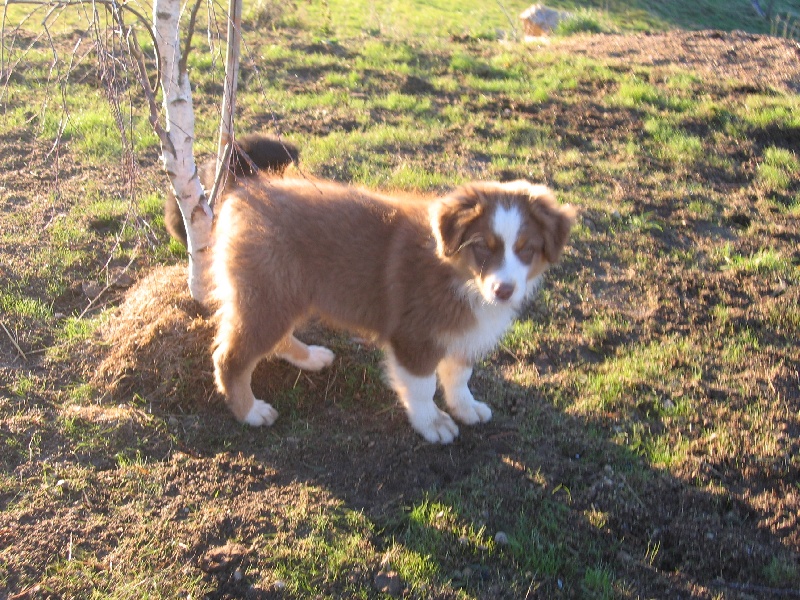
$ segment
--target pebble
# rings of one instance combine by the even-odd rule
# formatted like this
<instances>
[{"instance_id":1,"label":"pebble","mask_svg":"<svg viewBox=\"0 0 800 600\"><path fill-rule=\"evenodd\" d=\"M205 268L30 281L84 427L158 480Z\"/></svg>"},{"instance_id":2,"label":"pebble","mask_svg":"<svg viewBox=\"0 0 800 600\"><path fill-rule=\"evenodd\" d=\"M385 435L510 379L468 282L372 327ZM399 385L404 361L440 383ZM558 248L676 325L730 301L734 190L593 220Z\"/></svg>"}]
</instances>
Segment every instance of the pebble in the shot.
<instances>
[{"instance_id":1,"label":"pebble","mask_svg":"<svg viewBox=\"0 0 800 600\"><path fill-rule=\"evenodd\" d=\"M85 296L90 299L93 300L98 297L103 290L104 286L97 282L91 281L85 281L81 283L81 288Z\"/></svg>"},{"instance_id":2,"label":"pebble","mask_svg":"<svg viewBox=\"0 0 800 600\"><path fill-rule=\"evenodd\" d=\"M498 531L495 535L494 540L497 545L502 546L507 546L509 543L509 539L506 533L502 531Z\"/></svg>"}]
</instances>

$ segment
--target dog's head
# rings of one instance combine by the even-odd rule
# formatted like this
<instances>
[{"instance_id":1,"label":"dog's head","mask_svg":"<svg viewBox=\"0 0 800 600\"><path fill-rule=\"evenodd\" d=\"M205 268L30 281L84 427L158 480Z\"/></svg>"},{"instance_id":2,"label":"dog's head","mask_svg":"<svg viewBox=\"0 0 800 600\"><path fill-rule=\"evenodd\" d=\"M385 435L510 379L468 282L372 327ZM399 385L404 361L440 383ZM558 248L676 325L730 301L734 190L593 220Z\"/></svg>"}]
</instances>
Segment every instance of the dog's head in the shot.
<instances>
[{"instance_id":1,"label":"dog's head","mask_svg":"<svg viewBox=\"0 0 800 600\"><path fill-rule=\"evenodd\" d=\"M523 180L505 183L474 183L463 186L436 202L432 208L432 225L439 255L454 264L477 289L483 301L490 304L505 304L518 308L545 269L559 259L577 214L569 205L559 205L551 191L545 186L531 184Z\"/></svg>"}]
</instances>

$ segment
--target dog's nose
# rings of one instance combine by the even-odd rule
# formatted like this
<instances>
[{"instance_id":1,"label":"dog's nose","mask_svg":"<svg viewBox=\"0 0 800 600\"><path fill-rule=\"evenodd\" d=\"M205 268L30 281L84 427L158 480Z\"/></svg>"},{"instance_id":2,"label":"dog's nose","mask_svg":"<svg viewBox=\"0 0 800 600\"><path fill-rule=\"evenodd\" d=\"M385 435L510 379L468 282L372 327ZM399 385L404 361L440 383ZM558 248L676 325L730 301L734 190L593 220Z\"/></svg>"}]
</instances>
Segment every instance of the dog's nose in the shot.
<instances>
[{"instance_id":1,"label":"dog's nose","mask_svg":"<svg viewBox=\"0 0 800 600\"><path fill-rule=\"evenodd\" d=\"M513 294L515 290L515 285L512 283L507 283L504 282L500 283L495 283L493 291L496 298L502 301L506 301L510 299Z\"/></svg>"}]
</instances>

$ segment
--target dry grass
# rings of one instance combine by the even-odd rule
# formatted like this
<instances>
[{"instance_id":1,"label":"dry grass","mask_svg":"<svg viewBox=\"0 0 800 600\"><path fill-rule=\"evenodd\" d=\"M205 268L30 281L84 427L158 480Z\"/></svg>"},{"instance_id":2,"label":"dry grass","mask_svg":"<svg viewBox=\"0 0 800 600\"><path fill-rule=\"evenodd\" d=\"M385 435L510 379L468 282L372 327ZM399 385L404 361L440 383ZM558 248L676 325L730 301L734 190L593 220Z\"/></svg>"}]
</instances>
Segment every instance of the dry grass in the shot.
<instances>
[{"instance_id":1,"label":"dry grass","mask_svg":"<svg viewBox=\"0 0 800 600\"><path fill-rule=\"evenodd\" d=\"M182 265L157 267L127 292L124 300L98 332L99 346L106 350L91 383L115 399L129 398L134 392L164 408L174 404L184 404L188 401L208 401L213 394L212 364L209 350L213 334L212 323L202 315L196 302L190 297L186 283L186 268Z\"/></svg>"}]
</instances>

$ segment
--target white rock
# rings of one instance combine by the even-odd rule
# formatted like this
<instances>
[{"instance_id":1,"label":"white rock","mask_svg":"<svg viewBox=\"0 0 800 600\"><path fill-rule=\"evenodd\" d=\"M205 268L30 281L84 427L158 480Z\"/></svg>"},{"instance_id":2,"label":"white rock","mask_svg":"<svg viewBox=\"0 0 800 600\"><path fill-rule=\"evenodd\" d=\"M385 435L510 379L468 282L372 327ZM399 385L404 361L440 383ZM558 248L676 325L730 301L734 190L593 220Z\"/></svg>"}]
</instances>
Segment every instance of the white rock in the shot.
<instances>
[{"instance_id":1,"label":"white rock","mask_svg":"<svg viewBox=\"0 0 800 600\"><path fill-rule=\"evenodd\" d=\"M520 14L520 17L526 37L541 37L549 35L558 25L562 21L569 17L570 13L550 8L540 4L534 4Z\"/></svg>"},{"instance_id":2,"label":"white rock","mask_svg":"<svg viewBox=\"0 0 800 600\"><path fill-rule=\"evenodd\" d=\"M509 539L506 533L499 530L495 535L494 540L497 545L502 546L507 546L509 543Z\"/></svg>"}]
</instances>

